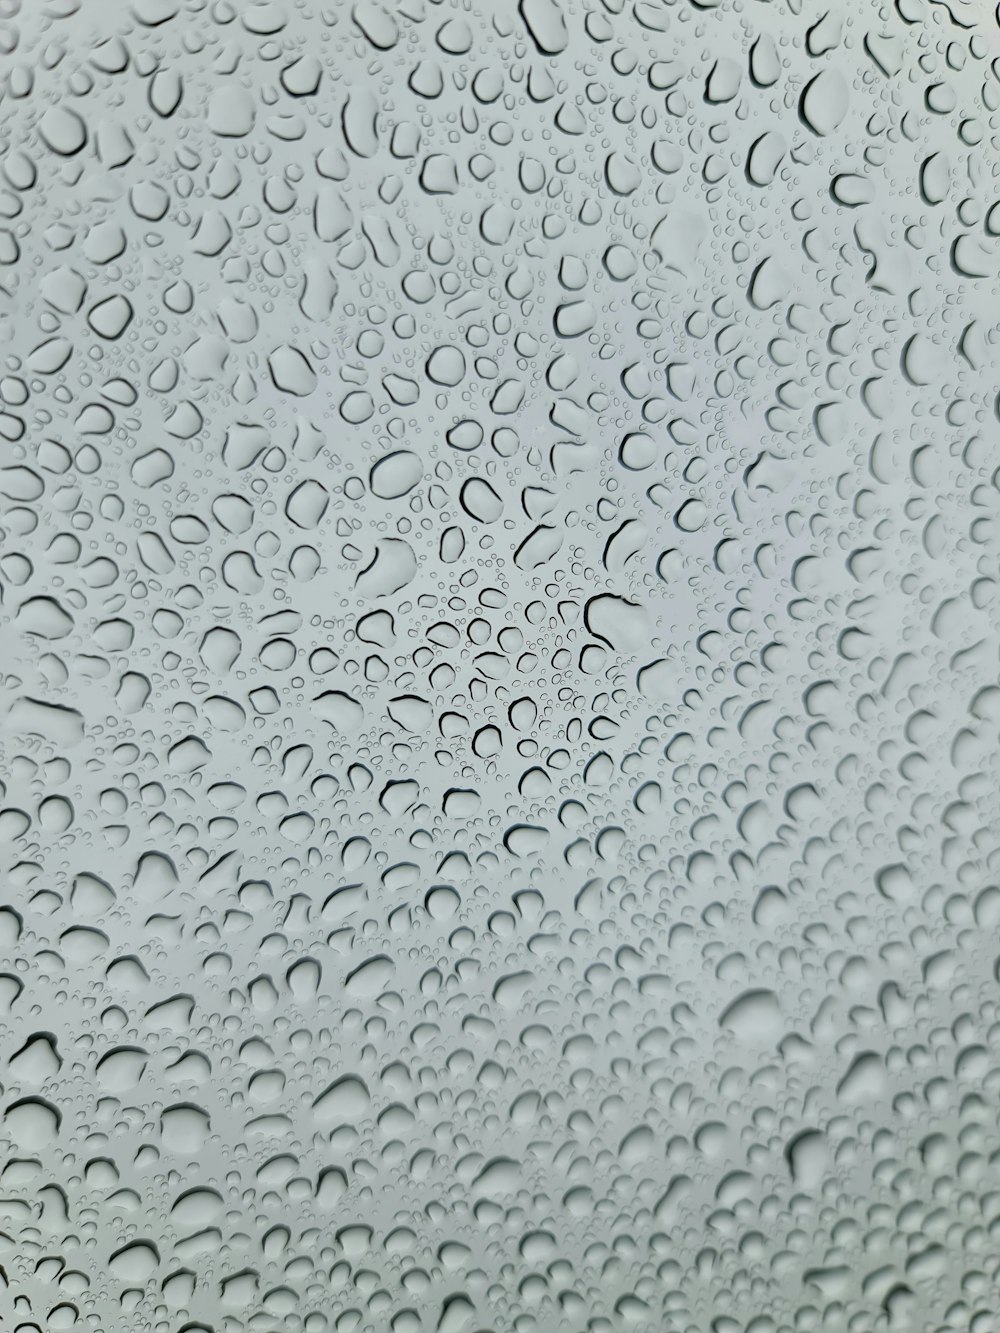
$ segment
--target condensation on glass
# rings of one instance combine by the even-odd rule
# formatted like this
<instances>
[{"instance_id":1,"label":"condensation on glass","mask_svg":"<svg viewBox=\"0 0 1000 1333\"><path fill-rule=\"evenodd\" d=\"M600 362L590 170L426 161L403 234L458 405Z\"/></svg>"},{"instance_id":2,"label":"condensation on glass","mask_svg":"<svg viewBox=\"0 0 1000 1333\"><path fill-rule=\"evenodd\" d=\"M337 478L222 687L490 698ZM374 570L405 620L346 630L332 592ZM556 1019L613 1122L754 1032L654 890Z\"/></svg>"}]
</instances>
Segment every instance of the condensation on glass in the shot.
<instances>
[{"instance_id":1,"label":"condensation on glass","mask_svg":"<svg viewBox=\"0 0 1000 1333\"><path fill-rule=\"evenodd\" d=\"M135 1L2 0L0 126L0 1322L4 1329L178 1333L993 1333L1000 1313L998 678L998 26L990 5L964 0L808 4L798 0Z\"/></svg>"}]
</instances>

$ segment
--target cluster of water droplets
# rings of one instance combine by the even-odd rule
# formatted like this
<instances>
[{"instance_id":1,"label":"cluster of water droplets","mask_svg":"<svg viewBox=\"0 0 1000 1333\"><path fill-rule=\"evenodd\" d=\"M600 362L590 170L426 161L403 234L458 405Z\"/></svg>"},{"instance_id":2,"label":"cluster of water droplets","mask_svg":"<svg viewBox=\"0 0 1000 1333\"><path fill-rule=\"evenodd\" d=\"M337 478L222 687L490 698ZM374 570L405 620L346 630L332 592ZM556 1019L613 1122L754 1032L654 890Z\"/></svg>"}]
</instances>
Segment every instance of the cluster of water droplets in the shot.
<instances>
[{"instance_id":1,"label":"cluster of water droplets","mask_svg":"<svg viewBox=\"0 0 1000 1333\"><path fill-rule=\"evenodd\" d=\"M1000 981L998 432L1000 30L986 6L962 0L823 5L799 0L328 1L2 0L0 130L0 1137L0 1324L20 1333L75 1329L153 1333L942 1333L991 1333L1000 1314Z\"/></svg>"}]
</instances>

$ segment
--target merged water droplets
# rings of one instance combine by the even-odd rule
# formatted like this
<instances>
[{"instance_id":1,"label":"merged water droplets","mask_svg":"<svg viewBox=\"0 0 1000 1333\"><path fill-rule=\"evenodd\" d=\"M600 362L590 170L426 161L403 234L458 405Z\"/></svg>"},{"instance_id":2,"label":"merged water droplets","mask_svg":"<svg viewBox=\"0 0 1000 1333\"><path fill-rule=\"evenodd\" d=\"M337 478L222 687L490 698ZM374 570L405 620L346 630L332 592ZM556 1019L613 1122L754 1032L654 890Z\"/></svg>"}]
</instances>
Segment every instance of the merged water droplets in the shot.
<instances>
[{"instance_id":1,"label":"merged water droplets","mask_svg":"<svg viewBox=\"0 0 1000 1333\"><path fill-rule=\"evenodd\" d=\"M993 1329L1000 1220L997 557L997 24L981 7L917 0L807 12L798 0L356 4L15 1L4 8L0 141L0 858L0 1324L16 1330L145 1328L161 1333L612 1333L863 1333Z\"/></svg>"}]
</instances>

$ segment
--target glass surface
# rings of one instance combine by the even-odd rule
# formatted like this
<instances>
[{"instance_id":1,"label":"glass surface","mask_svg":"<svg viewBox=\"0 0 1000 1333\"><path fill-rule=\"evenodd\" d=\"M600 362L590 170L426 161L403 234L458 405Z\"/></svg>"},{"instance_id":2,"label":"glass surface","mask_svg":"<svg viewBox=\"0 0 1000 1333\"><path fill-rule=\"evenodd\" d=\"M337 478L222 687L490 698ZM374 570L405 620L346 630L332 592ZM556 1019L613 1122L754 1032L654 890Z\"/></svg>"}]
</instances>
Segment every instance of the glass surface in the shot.
<instances>
[{"instance_id":1,"label":"glass surface","mask_svg":"<svg viewBox=\"0 0 1000 1333\"><path fill-rule=\"evenodd\" d=\"M998 427L1000 32L986 2L741 0L328 1L0 0L0 1328L31 1333L996 1333L1000 1226Z\"/></svg>"}]
</instances>

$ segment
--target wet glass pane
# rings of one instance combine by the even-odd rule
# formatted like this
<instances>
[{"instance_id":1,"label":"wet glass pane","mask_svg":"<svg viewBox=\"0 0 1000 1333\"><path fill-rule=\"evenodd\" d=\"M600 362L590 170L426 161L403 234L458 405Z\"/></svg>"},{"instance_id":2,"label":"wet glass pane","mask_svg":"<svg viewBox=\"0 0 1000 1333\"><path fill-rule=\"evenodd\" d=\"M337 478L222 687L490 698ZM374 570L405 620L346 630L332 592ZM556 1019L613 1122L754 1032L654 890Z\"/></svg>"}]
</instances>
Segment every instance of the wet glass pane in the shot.
<instances>
[{"instance_id":1,"label":"wet glass pane","mask_svg":"<svg viewBox=\"0 0 1000 1333\"><path fill-rule=\"evenodd\" d=\"M0 1327L31 1333L995 1333L1000 1225L998 427L1000 32L991 6L971 0L697 0L0 0Z\"/></svg>"}]
</instances>

